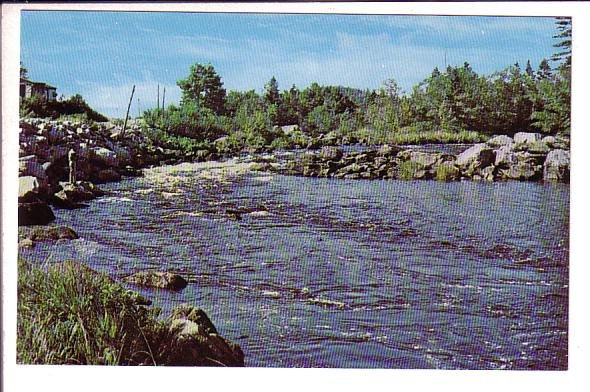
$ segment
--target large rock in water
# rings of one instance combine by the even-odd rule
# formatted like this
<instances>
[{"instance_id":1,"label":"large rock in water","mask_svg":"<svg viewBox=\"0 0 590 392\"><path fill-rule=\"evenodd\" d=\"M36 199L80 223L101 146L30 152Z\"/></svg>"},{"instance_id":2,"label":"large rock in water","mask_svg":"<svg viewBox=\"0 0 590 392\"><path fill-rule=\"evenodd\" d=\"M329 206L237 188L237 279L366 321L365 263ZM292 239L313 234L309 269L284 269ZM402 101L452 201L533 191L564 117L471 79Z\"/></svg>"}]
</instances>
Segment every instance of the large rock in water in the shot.
<instances>
[{"instance_id":1,"label":"large rock in water","mask_svg":"<svg viewBox=\"0 0 590 392\"><path fill-rule=\"evenodd\" d=\"M495 159L495 153L488 145L484 143L480 143L473 146L463 152L457 156L456 163L459 167L465 169L469 167L474 168L482 168L494 163Z\"/></svg>"},{"instance_id":2,"label":"large rock in water","mask_svg":"<svg viewBox=\"0 0 590 392\"><path fill-rule=\"evenodd\" d=\"M74 208L83 207L84 205L79 203L82 201L87 201L104 194L104 192L90 182L84 181L79 181L74 184L67 182L61 182L60 185L62 189L53 195L52 201L54 205L63 208Z\"/></svg>"},{"instance_id":3,"label":"large rock in water","mask_svg":"<svg viewBox=\"0 0 590 392\"><path fill-rule=\"evenodd\" d=\"M565 150L557 149L549 152L543 166L543 180L551 182L569 182L570 162L570 152Z\"/></svg>"},{"instance_id":4,"label":"large rock in water","mask_svg":"<svg viewBox=\"0 0 590 392\"><path fill-rule=\"evenodd\" d=\"M215 328L203 310L184 304L174 309L168 319L169 323L170 342L167 342L162 356L166 365L177 366L225 366L240 367L244 366L244 354L239 345L228 341L218 334Z\"/></svg>"},{"instance_id":5,"label":"large rock in water","mask_svg":"<svg viewBox=\"0 0 590 392\"><path fill-rule=\"evenodd\" d=\"M187 286L187 281L179 275L170 272L148 271L143 271L127 277L124 281L139 286L167 289L176 291L181 290Z\"/></svg>"},{"instance_id":6,"label":"large rock in water","mask_svg":"<svg viewBox=\"0 0 590 392\"><path fill-rule=\"evenodd\" d=\"M68 227L62 226L30 226L26 227L19 227L18 231L19 241L26 239L33 241L54 241L62 239L75 239L79 238L78 234L75 231Z\"/></svg>"},{"instance_id":7,"label":"large rock in water","mask_svg":"<svg viewBox=\"0 0 590 392\"><path fill-rule=\"evenodd\" d=\"M44 225L49 223L55 219L55 216L51 208L47 203L43 202L32 202L28 203L18 203L18 226L37 225Z\"/></svg>"}]
</instances>

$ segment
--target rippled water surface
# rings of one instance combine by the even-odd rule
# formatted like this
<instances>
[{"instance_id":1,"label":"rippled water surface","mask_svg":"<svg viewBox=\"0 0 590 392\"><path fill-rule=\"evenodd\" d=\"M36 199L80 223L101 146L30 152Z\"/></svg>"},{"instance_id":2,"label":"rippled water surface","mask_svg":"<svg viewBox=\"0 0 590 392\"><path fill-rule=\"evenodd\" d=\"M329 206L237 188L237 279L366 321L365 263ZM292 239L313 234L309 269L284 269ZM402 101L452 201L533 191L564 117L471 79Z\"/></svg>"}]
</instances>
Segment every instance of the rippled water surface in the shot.
<instances>
[{"instance_id":1,"label":"rippled water surface","mask_svg":"<svg viewBox=\"0 0 590 392\"><path fill-rule=\"evenodd\" d=\"M467 182L338 180L267 175L248 175L228 181L217 175L205 176L191 165L172 171L148 171L147 176L105 186L111 193L82 210L58 211L56 223L73 227L82 238L22 251L23 256L34 261L76 259L119 277L144 269L173 270L186 277L190 285L181 292L142 290L164 310L184 301L204 307L222 335L242 345L248 366L283 367L432 368L457 369L567 369L569 186L511 182L494 184Z\"/></svg>"}]
</instances>

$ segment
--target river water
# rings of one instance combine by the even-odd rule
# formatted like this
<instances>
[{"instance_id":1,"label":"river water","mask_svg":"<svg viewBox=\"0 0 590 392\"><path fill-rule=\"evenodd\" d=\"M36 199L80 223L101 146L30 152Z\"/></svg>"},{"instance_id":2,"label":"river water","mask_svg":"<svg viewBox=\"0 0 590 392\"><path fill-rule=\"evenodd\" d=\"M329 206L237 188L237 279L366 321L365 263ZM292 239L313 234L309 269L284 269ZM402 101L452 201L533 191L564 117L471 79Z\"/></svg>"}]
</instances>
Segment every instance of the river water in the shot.
<instances>
[{"instance_id":1,"label":"river water","mask_svg":"<svg viewBox=\"0 0 590 392\"><path fill-rule=\"evenodd\" d=\"M236 172L234 165L186 164L148 170L145 176L103 186L110 194L91 202L88 208L74 211L58 210L56 224L71 226L82 238L50 245L41 243L31 250L21 250L21 256L36 262L75 259L119 278L139 270L153 269L180 272L190 283L182 292L139 289L165 311L184 301L200 306L206 311L223 336L238 343L246 354L246 366L432 369L567 369L568 354L569 186L514 182L497 183L416 181L338 180Z\"/></svg>"}]
</instances>

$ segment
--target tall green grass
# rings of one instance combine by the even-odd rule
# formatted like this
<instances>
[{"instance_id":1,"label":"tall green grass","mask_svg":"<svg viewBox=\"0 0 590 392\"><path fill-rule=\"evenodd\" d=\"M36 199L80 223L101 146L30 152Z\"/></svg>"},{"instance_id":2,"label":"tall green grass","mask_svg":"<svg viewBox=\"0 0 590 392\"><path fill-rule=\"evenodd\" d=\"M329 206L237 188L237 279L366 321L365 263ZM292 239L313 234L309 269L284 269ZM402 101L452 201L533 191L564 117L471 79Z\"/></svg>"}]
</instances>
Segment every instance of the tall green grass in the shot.
<instances>
[{"instance_id":1,"label":"tall green grass","mask_svg":"<svg viewBox=\"0 0 590 392\"><path fill-rule=\"evenodd\" d=\"M17 364L103 364L114 365L157 364L159 357L155 350L166 333L163 322L157 319L158 311L138 304L137 294L130 292L103 275L74 263L68 262L48 267L46 271L19 259L18 286L17 348Z\"/></svg>"}]
</instances>

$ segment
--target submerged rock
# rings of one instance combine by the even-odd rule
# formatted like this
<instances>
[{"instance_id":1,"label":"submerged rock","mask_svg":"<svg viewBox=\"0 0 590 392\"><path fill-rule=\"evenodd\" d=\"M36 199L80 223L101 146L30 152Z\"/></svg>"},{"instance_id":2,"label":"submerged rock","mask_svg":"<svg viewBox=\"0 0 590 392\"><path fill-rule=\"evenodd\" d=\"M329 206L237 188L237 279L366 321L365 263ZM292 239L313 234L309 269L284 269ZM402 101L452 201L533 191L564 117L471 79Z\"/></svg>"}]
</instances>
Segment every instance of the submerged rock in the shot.
<instances>
[{"instance_id":1,"label":"submerged rock","mask_svg":"<svg viewBox=\"0 0 590 392\"><path fill-rule=\"evenodd\" d=\"M63 226L28 226L26 227L19 227L18 231L19 241L27 239L34 241L54 241L62 239L75 239L79 238L78 234L71 228Z\"/></svg>"},{"instance_id":2,"label":"submerged rock","mask_svg":"<svg viewBox=\"0 0 590 392\"><path fill-rule=\"evenodd\" d=\"M185 288L188 284L186 280L179 275L170 272L148 271L142 271L125 278L126 282L139 286L173 290L177 291Z\"/></svg>"}]
</instances>

